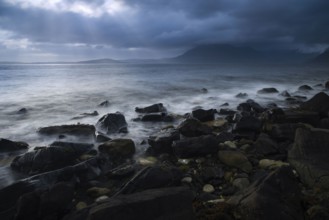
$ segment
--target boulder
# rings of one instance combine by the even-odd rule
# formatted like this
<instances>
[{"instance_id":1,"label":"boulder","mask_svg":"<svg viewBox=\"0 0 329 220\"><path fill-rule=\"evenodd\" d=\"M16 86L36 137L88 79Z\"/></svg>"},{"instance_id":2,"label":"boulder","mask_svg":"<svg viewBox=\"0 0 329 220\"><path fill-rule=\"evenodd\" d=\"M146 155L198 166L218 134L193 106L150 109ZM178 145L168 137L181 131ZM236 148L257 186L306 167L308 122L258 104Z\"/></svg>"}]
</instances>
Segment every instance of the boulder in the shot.
<instances>
[{"instance_id":1,"label":"boulder","mask_svg":"<svg viewBox=\"0 0 329 220\"><path fill-rule=\"evenodd\" d=\"M140 120L144 122L170 122L174 121L174 120L173 116L166 114L168 113L148 113L141 116Z\"/></svg>"},{"instance_id":2,"label":"boulder","mask_svg":"<svg viewBox=\"0 0 329 220\"><path fill-rule=\"evenodd\" d=\"M101 143L112 140L112 139L105 134L101 133L102 132L97 132L96 138L96 142Z\"/></svg>"},{"instance_id":3,"label":"boulder","mask_svg":"<svg viewBox=\"0 0 329 220\"><path fill-rule=\"evenodd\" d=\"M141 113L155 113L166 112L166 108L164 107L162 103L157 103L159 104L155 104L145 107L136 107L135 110L136 112Z\"/></svg>"},{"instance_id":4,"label":"boulder","mask_svg":"<svg viewBox=\"0 0 329 220\"><path fill-rule=\"evenodd\" d=\"M268 94L275 93L279 93L279 91L275 88L264 88L262 89L257 91L258 94Z\"/></svg>"},{"instance_id":5,"label":"boulder","mask_svg":"<svg viewBox=\"0 0 329 220\"><path fill-rule=\"evenodd\" d=\"M328 89L329 89L329 82L328 80L325 84L325 88Z\"/></svg>"},{"instance_id":6,"label":"boulder","mask_svg":"<svg viewBox=\"0 0 329 220\"><path fill-rule=\"evenodd\" d=\"M27 150L29 145L27 143L23 142L16 142L6 139L0 138L0 153L7 152L22 150Z\"/></svg>"},{"instance_id":7,"label":"boulder","mask_svg":"<svg viewBox=\"0 0 329 220\"><path fill-rule=\"evenodd\" d=\"M205 156L209 154L214 154L218 152L219 148L218 143L219 145L219 143L218 139L214 136L210 135L204 135L204 136L188 138L180 140L174 141L172 146L175 155L180 158L185 158L198 157Z\"/></svg>"},{"instance_id":8,"label":"boulder","mask_svg":"<svg viewBox=\"0 0 329 220\"><path fill-rule=\"evenodd\" d=\"M309 100L305 102L300 105L300 108L304 110L312 111L320 113L320 115L328 117L329 107L329 97L326 93L322 92L321 92L317 94Z\"/></svg>"},{"instance_id":9,"label":"boulder","mask_svg":"<svg viewBox=\"0 0 329 220\"><path fill-rule=\"evenodd\" d=\"M224 115L233 115L237 112L236 111L229 109L225 108L227 109L224 108L222 108L219 110L219 114Z\"/></svg>"},{"instance_id":10,"label":"boulder","mask_svg":"<svg viewBox=\"0 0 329 220\"><path fill-rule=\"evenodd\" d=\"M141 170L136 174L125 184L122 187L115 195L122 194L129 194L138 192L150 189L166 187L177 186L181 185L182 173L178 168L169 166L154 166L152 167L146 167Z\"/></svg>"},{"instance_id":11,"label":"boulder","mask_svg":"<svg viewBox=\"0 0 329 220\"><path fill-rule=\"evenodd\" d=\"M304 128L298 128L296 132L295 139L293 146L288 153L288 160L292 166L296 169L302 181L309 186L314 187L322 188L328 190L329 188L329 165L328 161L329 145L329 130L324 129Z\"/></svg>"},{"instance_id":12,"label":"boulder","mask_svg":"<svg viewBox=\"0 0 329 220\"><path fill-rule=\"evenodd\" d=\"M30 174L35 174L57 169L76 163L76 159L77 159L83 154L89 151L93 146L93 144L76 143L64 142L55 142L50 145L50 147L44 148L37 150L28 152L22 155L16 157L11 163L11 167L24 173Z\"/></svg>"},{"instance_id":13,"label":"boulder","mask_svg":"<svg viewBox=\"0 0 329 220\"><path fill-rule=\"evenodd\" d=\"M239 104L237 108L237 110L241 111L242 112L252 112L261 113L265 111L265 109L260 105L253 100L252 99L248 99L246 102L242 103Z\"/></svg>"},{"instance_id":14,"label":"boulder","mask_svg":"<svg viewBox=\"0 0 329 220\"><path fill-rule=\"evenodd\" d=\"M44 135L68 135L84 137L89 138L95 138L95 127L92 125L81 124L77 124L75 125L66 125L52 126L39 128L38 133Z\"/></svg>"},{"instance_id":15,"label":"boulder","mask_svg":"<svg viewBox=\"0 0 329 220\"><path fill-rule=\"evenodd\" d=\"M103 131L108 134L117 133L127 133L128 131L127 127L128 127L125 117L122 113L118 112L114 113L110 113L105 115L99 119L96 125L96 127L102 131Z\"/></svg>"},{"instance_id":16,"label":"boulder","mask_svg":"<svg viewBox=\"0 0 329 220\"><path fill-rule=\"evenodd\" d=\"M310 86L308 85L307 85L303 85L299 87L298 90L301 91L309 91L314 89Z\"/></svg>"},{"instance_id":17,"label":"boulder","mask_svg":"<svg viewBox=\"0 0 329 220\"><path fill-rule=\"evenodd\" d=\"M261 133L258 137L253 146L256 152L256 154L264 156L270 155L274 154L278 152L278 146L276 142L270 138L267 134L263 133Z\"/></svg>"},{"instance_id":18,"label":"boulder","mask_svg":"<svg viewBox=\"0 0 329 220\"><path fill-rule=\"evenodd\" d=\"M247 188L240 193L233 196L228 200L228 203L238 208L235 211L238 216L243 216L243 219L248 220L289 220L304 219L304 213L301 202L301 192L296 178L293 173L291 168L287 167L282 167L265 176L260 178Z\"/></svg>"},{"instance_id":19,"label":"boulder","mask_svg":"<svg viewBox=\"0 0 329 220\"><path fill-rule=\"evenodd\" d=\"M212 128L208 126L201 123L198 119L192 118L188 118L178 125L177 129L178 129L181 134L187 137L195 137L203 135L211 134L212 132Z\"/></svg>"},{"instance_id":20,"label":"boulder","mask_svg":"<svg viewBox=\"0 0 329 220\"><path fill-rule=\"evenodd\" d=\"M121 195L114 197L99 205L95 206L90 209L88 219L93 220L101 220L111 218L111 220L134 219L170 219L174 220L183 219L196 219L193 209L192 204L194 197L191 191L184 187L171 187L169 188L154 189L128 195Z\"/></svg>"},{"instance_id":21,"label":"boulder","mask_svg":"<svg viewBox=\"0 0 329 220\"><path fill-rule=\"evenodd\" d=\"M251 136L251 137L255 136L255 134L259 133L262 127L262 123L258 118L251 116L244 116L235 124L233 132L240 134L241 136L245 136L247 137Z\"/></svg>"},{"instance_id":22,"label":"boulder","mask_svg":"<svg viewBox=\"0 0 329 220\"><path fill-rule=\"evenodd\" d=\"M214 109L205 110L203 109L197 109L193 111L192 112L192 116L202 122L211 121L215 119L215 113L218 112Z\"/></svg>"},{"instance_id":23,"label":"boulder","mask_svg":"<svg viewBox=\"0 0 329 220\"><path fill-rule=\"evenodd\" d=\"M273 124L271 127L270 135L273 139L281 141L287 141L285 140L293 141L295 137L295 133L297 128L301 127L305 127L306 126L302 124L292 123L284 123L282 124Z\"/></svg>"},{"instance_id":24,"label":"boulder","mask_svg":"<svg viewBox=\"0 0 329 220\"><path fill-rule=\"evenodd\" d=\"M245 155L238 151L234 151L222 150L218 152L218 156L221 162L225 164L226 165L237 168L245 172L250 173L252 170L252 165L249 161L247 157Z\"/></svg>"},{"instance_id":25,"label":"boulder","mask_svg":"<svg viewBox=\"0 0 329 220\"><path fill-rule=\"evenodd\" d=\"M180 135L178 131L178 130L172 128L170 129L163 130L156 134L157 135L151 136L149 137L148 142L152 149L152 151L155 155L159 155L163 153L167 153L171 154L173 153L172 146L173 141L179 140L180 139Z\"/></svg>"},{"instance_id":26,"label":"boulder","mask_svg":"<svg viewBox=\"0 0 329 220\"><path fill-rule=\"evenodd\" d=\"M131 158L135 153L136 149L135 150L135 145L132 139L123 139L119 138L121 139L114 139L110 141L108 141L98 146L99 151L107 155L110 159L115 160L119 160Z\"/></svg>"}]
</instances>

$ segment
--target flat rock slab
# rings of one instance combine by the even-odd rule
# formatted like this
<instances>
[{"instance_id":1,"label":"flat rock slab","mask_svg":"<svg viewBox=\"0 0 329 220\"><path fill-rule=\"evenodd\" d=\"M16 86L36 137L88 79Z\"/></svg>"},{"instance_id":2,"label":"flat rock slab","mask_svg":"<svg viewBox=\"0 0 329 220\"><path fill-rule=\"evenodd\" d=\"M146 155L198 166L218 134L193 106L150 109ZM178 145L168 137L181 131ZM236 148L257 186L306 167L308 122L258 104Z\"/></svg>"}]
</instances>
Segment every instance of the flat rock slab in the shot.
<instances>
[{"instance_id":1,"label":"flat rock slab","mask_svg":"<svg viewBox=\"0 0 329 220\"><path fill-rule=\"evenodd\" d=\"M118 220L127 220L142 219L146 220L161 219L169 219L174 220L189 219L193 220L195 217L192 206L193 195L191 191L184 187L174 187L170 188L164 188L145 191L128 195L120 195L110 199L104 203L94 207L89 212L89 220L101 220L105 219Z\"/></svg>"},{"instance_id":2,"label":"flat rock slab","mask_svg":"<svg viewBox=\"0 0 329 220\"><path fill-rule=\"evenodd\" d=\"M292 148L288 153L288 160L290 163L296 170L300 176L301 180L306 184L312 187L318 187L324 189L329 190L329 163L328 159L329 151L329 130L326 129L298 128L296 132L295 140L294 144Z\"/></svg>"},{"instance_id":3,"label":"flat rock slab","mask_svg":"<svg viewBox=\"0 0 329 220\"><path fill-rule=\"evenodd\" d=\"M28 148L28 144L23 142L17 142L6 139L0 138L0 153L7 152L22 150L27 150Z\"/></svg>"},{"instance_id":4,"label":"flat rock slab","mask_svg":"<svg viewBox=\"0 0 329 220\"><path fill-rule=\"evenodd\" d=\"M38 133L44 135L66 135L79 136L83 136L91 138L95 138L95 128L93 125L81 124L76 124L72 125L62 125L45 127L39 128Z\"/></svg>"}]
</instances>

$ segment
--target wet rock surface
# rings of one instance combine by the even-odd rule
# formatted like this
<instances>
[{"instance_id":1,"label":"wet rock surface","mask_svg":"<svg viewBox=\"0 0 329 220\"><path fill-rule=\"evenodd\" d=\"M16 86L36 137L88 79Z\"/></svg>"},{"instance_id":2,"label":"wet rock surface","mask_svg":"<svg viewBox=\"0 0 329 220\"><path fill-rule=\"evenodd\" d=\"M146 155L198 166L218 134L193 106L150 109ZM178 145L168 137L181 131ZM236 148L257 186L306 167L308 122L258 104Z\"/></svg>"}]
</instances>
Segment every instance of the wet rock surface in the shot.
<instances>
[{"instance_id":1,"label":"wet rock surface","mask_svg":"<svg viewBox=\"0 0 329 220\"><path fill-rule=\"evenodd\" d=\"M45 127L41 128L38 130L39 134L46 135L64 135L81 136L93 138L95 137L95 128L93 125L89 125L77 124L75 125L65 125L53 126Z\"/></svg>"},{"instance_id":2,"label":"wet rock surface","mask_svg":"<svg viewBox=\"0 0 329 220\"><path fill-rule=\"evenodd\" d=\"M100 118L96 124L96 127L108 134L115 133L127 133L128 131L127 126L128 126L124 116L122 113L118 112L114 113L111 113L107 114Z\"/></svg>"},{"instance_id":3,"label":"wet rock surface","mask_svg":"<svg viewBox=\"0 0 329 220\"><path fill-rule=\"evenodd\" d=\"M29 145L27 143L21 142L12 141L7 139L0 138L0 153L7 152L17 151L22 150L27 150Z\"/></svg>"}]
</instances>

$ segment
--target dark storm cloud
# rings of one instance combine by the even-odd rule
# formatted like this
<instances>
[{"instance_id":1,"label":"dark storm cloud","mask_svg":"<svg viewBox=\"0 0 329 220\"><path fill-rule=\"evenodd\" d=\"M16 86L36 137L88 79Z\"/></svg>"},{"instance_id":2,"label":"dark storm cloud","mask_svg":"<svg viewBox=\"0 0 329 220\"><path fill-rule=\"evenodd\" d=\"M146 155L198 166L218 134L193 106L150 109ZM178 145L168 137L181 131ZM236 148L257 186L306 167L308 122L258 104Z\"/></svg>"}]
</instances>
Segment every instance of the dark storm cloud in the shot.
<instances>
[{"instance_id":1,"label":"dark storm cloud","mask_svg":"<svg viewBox=\"0 0 329 220\"><path fill-rule=\"evenodd\" d=\"M320 44L329 45L329 0L279 0L275 1L269 0L198 0L194 1L186 0L118 0L129 9L122 14L110 14L104 13L94 17L67 11L46 10L38 7L30 7L24 8L6 3L0 1L0 29L11 31L18 38L26 38L33 42L64 43L79 43L99 45L110 45L114 47L163 48L178 47L185 48L204 43L227 43L249 45L263 47L275 47L310 46ZM83 2L89 5L94 9L101 9L107 0L88 1L66 0L68 4Z\"/></svg>"}]
</instances>

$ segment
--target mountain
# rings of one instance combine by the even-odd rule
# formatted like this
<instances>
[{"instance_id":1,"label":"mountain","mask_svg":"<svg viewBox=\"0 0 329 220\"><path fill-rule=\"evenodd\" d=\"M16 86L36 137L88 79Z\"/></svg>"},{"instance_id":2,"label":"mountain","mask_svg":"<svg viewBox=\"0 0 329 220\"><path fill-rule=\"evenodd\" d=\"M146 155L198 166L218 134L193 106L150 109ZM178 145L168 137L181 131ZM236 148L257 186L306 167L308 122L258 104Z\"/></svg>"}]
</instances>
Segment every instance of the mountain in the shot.
<instances>
[{"instance_id":1,"label":"mountain","mask_svg":"<svg viewBox=\"0 0 329 220\"><path fill-rule=\"evenodd\" d=\"M322 53L313 59L312 62L314 64L325 65L329 65L329 48L327 49Z\"/></svg>"},{"instance_id":2,"label":"mountain","mask_svg":"<svg viewBox=\"0 0 329 220\"><path fill-rule=\"evenodd\" d=\"M114 60L115 59L110 59L104 58L106 59L99 59L91 60L81 61L77 63L88 64L103 64L118 63L122 63L122 61Z\"/></svg>"},{"instance_id":3,"label":"mountain","mask_svg":"<svg viewBox=\"0 0 329 220\"><path fill-rule=\"evenodd\" d=\"M239 64L252 63L256 64L261 63L301 63L309 59L315 55L313 54L307 54L301 53L297 51L291 50L282 50L262 51L256 50L250 47L240 47L231 45L223 44L211 44L209 45L201 45L196 47L189 50L183 54L172 59L172 61L177 62L209 63L220 63Z\"/></svg>"}]
</instances>

